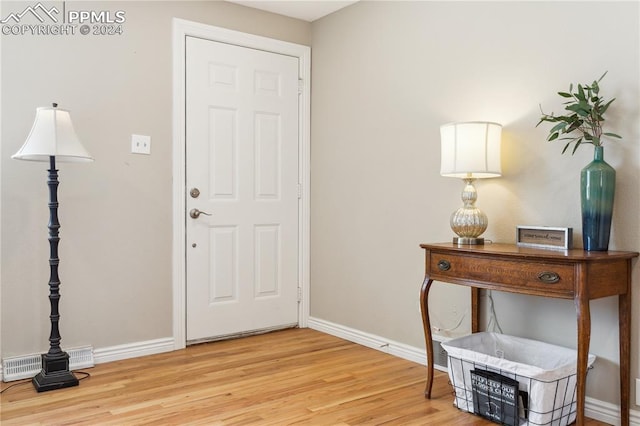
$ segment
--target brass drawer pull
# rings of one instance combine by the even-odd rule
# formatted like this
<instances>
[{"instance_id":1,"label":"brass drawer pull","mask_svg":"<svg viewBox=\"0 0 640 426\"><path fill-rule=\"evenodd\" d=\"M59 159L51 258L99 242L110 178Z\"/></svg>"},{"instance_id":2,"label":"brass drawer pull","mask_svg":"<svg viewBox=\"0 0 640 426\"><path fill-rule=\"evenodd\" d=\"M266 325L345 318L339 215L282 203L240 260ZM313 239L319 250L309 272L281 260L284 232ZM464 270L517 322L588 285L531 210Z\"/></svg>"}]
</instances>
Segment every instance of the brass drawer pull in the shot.
<instances>
[{"instance_id":1,"label":"brass drawer pull","mask_svg":"<svg viewBox=\"0 0 640 426\"><path fill-rule=\"evenodd\" d=\"M449 261L445 260L440 260L437 265L440 271L448 271L451 267L451 265Z\"/></svg>"},{"instance_id":2,"label":"brass drawer pull","mask_svg":"<svg viewBox=\"0 0 640 426\"><path fill-rule=\"evenodd\" d=\"M544 271L540 273L539 273L537 277L539 281L549 284L553 284L558 282L560 281L560 277L557 273L548 271Z\"/></svg>"}]
</instances>

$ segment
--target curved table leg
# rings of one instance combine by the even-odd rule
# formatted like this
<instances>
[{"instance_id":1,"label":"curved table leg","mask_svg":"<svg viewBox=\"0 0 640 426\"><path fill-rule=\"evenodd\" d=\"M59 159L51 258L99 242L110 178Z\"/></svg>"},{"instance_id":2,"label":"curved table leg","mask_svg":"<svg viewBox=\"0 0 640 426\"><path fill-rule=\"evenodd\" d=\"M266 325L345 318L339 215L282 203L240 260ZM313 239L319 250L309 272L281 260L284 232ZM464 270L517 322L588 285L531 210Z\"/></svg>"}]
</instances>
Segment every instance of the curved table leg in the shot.
<instances>
[{"instance_id":1,"label":"curved table leg","mask_svg":"<svg viewBox=\"0 0 640 426\"><path fill-rule=\"evenodd\" d=\"M585 294L578 294L575 300L577 315L578 345L577 362L577 408L576 425L580 426L584 425L585 415L584 417L586 389L586 379L591 326L589 299Z\"/></svg>"},{"instance_id":2,"label":"curved table leg","mask_svg":"<svg viewBox=\"0 0 640 426\"><path fill-rule=\"evenodd\" d=\"M630 338L631 320L630 289L628 293L619 295L619 341L620 381L621 409L621 426L628 426L630 422L629 400L630 396Z\"/></svg>"},{"instance_id":3,"label":"curved table leg","mask_svg":"<svg viewBox=\"0 0 640 426\"><path fill-rule=\"evenodd\" d=\"M427 379L425 391L424 393L426 398L430 399L433 382L434 371L433 360L434 362L433 349L432 336L428 310L428 296L429 290L433 281L426 276L421 289L420 298L420 304L424 330L427 355Z\"/></svg>"}]
</instances>

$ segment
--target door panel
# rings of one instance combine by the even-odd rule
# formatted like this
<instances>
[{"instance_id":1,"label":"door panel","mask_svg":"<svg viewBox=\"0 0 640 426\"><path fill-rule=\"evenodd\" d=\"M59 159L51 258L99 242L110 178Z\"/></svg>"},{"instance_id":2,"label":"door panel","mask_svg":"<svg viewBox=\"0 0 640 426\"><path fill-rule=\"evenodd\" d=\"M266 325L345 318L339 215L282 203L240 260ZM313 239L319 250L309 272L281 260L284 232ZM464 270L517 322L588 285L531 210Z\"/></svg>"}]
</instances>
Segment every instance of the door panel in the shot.
<instances>
[{"instance_id":1,"label":"door panel","mask_svg":"<svg viewBox=\"0 0 640 426\"><path fill-rule=\"evenodd\" d=\"M205 212L195 219L187 215L187 341L199 340L297 324L298 320L298 80L298 58L195 38L186 37L186 189L198 188L200 195L195 198L187 194L187 210L196 209Z\"/></svg>"}]
</instances>

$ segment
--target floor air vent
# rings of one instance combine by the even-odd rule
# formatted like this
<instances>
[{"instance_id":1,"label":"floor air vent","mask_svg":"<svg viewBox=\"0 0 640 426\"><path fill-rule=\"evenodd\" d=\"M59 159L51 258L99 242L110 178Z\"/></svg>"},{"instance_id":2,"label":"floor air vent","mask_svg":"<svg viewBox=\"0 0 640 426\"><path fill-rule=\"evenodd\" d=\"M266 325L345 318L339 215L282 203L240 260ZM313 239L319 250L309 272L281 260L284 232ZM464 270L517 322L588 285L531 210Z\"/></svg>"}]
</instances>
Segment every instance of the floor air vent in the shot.
<instances>
[{"instance_id":1,"label":"floor air vent","mask_svg":"<svg viewBox=\"0 0 640 426\"><path fill-rule=\"evenodd\" d=\"M6 382L28 378L31 378L41 371L42 366L41 361L41 354L32 354L23 356L7 358L3 359L2 364L2 380ZM94 365L93 348L89 346L87 347L75 348L66 350L70 357L70 370L93 367Z\"/></svg>"}]
</instances>

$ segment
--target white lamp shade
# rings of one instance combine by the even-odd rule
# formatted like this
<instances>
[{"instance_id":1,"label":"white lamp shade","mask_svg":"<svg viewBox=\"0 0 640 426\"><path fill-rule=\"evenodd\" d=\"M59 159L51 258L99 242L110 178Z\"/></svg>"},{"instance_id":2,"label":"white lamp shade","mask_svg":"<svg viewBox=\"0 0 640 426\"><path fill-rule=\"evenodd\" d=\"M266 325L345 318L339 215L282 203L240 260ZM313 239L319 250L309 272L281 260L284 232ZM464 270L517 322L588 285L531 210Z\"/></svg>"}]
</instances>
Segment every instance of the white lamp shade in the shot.
<instances>
[{"instance_id":1,"label":"white lamp shade","mask_svg":"<svg viewBox=\"0 0 640 426\"><path fill-rule=\"evenodd\" d=\"M499 123L487 122L460 122L441 125L441 175L447 177L470 178L487 178L501 176L501 133L502 127Z\"/></svg>"},{"instance_id":2,"label":"white lamp shade","mask_svg":"<svg viewBox=\"0 0 640 426\"><path fill-rule=\"evenodd\" d=\"M55 107L38 107L37 109L35 121L25 143L16 154L11 157L15 159L33 161L48 161L51 156L55 157L56 161L69 162L84 162L93 161L93 159L80 142L74 130L69 111Z\"/></svg>"}]
</instances>

